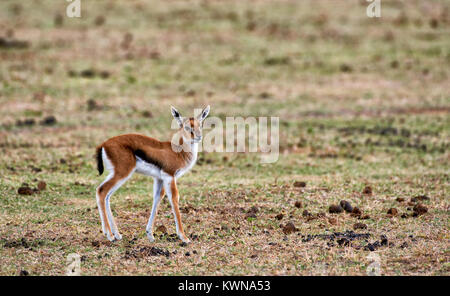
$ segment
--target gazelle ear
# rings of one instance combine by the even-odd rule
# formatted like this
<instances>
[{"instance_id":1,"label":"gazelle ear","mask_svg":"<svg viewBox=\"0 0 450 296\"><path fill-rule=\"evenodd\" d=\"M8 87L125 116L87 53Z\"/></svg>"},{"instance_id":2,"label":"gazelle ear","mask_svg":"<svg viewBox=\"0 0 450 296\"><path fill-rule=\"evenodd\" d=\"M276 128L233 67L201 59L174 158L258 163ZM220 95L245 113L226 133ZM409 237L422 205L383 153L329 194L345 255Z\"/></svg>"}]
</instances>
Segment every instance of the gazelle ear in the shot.
<instances>
[{"instance_id":1,"label":"gazelle ear","mask_svg":"<svg viewBox=\"0 0 450 296\"><path fill-rule=\"evenodd\" d=\"M210 111L210 106L208 105L201 113L197 118L199 122L202 122L208 115Z\"/></svg>"},{"instance_id":2,"label":"gazelle ear","mask_svg":"<svg viewBox=\"0 0 450 296\"><path fill-rule=\"evenodd\" d=\"M179 124L180 128L183 124L182 118L180 114L177 109L172 106L171 107L171 111L172 115L177 121L177 123Z\"/></svg>"}]
</instances>

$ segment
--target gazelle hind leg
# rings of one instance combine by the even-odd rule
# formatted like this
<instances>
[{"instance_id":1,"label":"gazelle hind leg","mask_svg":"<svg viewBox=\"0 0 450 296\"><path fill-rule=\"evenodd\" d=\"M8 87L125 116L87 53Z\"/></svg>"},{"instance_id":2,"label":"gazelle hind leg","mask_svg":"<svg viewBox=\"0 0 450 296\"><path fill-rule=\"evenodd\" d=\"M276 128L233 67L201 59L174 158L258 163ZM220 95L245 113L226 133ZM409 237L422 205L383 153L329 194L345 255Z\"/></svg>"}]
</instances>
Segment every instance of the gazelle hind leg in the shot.
<instances>
[{"instance_id":1,"label":"gazelle hind leg","mask_svg":"<svg viewBox=\"0 0 450 296\"><path fill-rule=\"evenodd\" d=\"M164 195L164 191L163 182L161 179L158 179L154 178L153 193L153 202L151 214L148 221L146 228L146 233L148 238L151 243L155 240L153 234L154 222L158 211L158 207L160 202Z\"/></svg>"},{"instance_id":2,"label":"gazelle hind leg","mask_svg":"<svg viewBox=\"0 0 450 296\"><path fill-rule=\"evenodd\" d=\"M186 243L189 243L190 241L184 232L181 220L181 215L179 209L179 195L177 187L175 178L170 178L172 179L166 180L164 182L164 186L165 190L167 193L169 200L171 204L175 222L176 226L177 234L182 241Z\"/></svg>"},{"instance_id":3,"label":"gazelle hind leg","mask_svg":"<svg viewBox=\"0 0 450 296\"><path fill-rule=\"evenodd\" d=\"M132 175L134 171L133 169L129 174L129 175L124 178L118 180L109 191L106 196L105 200L106 206L106 210L108 221L110 225L111 230L115 238L116 239L121 241L122 237L118 230L116 223L111 211L110 204L110 198L114 192L120 188Z\"/></svg>"}]
</instances>

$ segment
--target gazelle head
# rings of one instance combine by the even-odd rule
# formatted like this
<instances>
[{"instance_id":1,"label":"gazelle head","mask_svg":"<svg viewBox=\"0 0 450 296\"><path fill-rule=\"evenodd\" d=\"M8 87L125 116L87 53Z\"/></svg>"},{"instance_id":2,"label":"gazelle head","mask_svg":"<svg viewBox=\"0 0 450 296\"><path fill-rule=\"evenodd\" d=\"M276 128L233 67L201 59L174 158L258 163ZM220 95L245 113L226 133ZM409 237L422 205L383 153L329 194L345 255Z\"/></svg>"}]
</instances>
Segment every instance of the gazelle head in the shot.
<instances>
[{"instance_id":1,"label":"gazelle head","mask_svg":"<svg viewBox=\"0 0 450 296\"><path fill-rule=\"evenodd\" d=\"M180 128L180 131L184 141L188 143L199 143L202 139L202 126L204 119L208 116L210 109L209 105L203 109L201 113L196 117L185 118L181 116L177 109L171 106L171 111L172 115L177 122Z\"/></svg>"}]
</instances>

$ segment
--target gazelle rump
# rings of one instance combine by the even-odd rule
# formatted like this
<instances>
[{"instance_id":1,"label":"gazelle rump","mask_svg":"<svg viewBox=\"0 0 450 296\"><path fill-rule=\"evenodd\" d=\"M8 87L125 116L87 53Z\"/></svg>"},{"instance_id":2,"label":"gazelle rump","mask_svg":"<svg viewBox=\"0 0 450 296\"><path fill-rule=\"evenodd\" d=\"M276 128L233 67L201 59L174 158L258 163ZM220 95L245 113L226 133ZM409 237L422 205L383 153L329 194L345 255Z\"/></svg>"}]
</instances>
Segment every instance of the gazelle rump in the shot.
<instances>
[{"instance_id":1,"label":"gazelle rump","mask_svg":"<svg viewBox=\"0 0 450 296\"><path fill-rule=\"evenodd\" d=\"M183 118L175 108L171 106L171 111L180 128L175 134L172 141L162 142L153 138L137 134L130 134L120 135L109 139L96 148L96 156L99 175L103 173L105 166L109 174L96 190L96 197L102 225L103 232L111 242L122 238L119 232L110 208L110 199L113 193L129 179L135 172L150 176L154 178L153 193L153 205L146 229L147 236L152 243L154 241L153 230L154 223L160 201L166 193L171 204L176 226L177 233L180 239L185 242L190 242L183 229L179 207L179 194L176 181L194 166L197 159L198 145L202 138L202 123L209 113L211 107L207 106L197 118Z\"/></svg>"}]
</instances>

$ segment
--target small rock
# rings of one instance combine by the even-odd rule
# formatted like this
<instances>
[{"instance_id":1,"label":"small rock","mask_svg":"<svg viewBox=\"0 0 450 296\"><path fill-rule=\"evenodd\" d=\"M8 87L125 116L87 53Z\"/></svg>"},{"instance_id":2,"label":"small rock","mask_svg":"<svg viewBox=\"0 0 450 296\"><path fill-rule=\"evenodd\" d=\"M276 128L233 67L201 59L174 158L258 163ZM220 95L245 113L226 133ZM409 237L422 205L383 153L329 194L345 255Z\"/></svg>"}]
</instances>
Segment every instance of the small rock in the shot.
<instances>
[{"instance_id":1,"label":"small rock","mask_svg":"<svg viewBox=\"0 0 450 296\"><path fill-rule=\"evenodd\" d=\"M337 243L340 245L338 246L348 246L350 245L350 241L346 238L342 238L338 240L337 239Z\"/></svg>"},{"instance_id":2,"label":"small rock","mask_svg":"<svg viewBox=\"0 0 450 296\"><path fill-rule=\"evenodd\" d=\"M399 197L395 200L398 202L403 202L406 200L403 198Z\"/></svg>"},{"instance_id":3,"label":"small rock","mask_svg":"<svg viewBox=\"0 0 450 296\"><path fill-rule=\"evenodd\" d=\"M51 126L52 125L56 124L57 120L56 120L55 116L51 115L46 117L41 121L41 125Z\"/></svg>"},{"instance_id":4,"label":"small rock","mask_svg":"<svg viewBox=\"0 0 450 296\"><path fill-rule=\"evenodd\" d=\"M366 186L363 190L363 191L362 193L367 195L371 195L372 193L372 188L370 186Z\"/></svg>"},{"instance_id":5,"label":"small rock","mask_svg":"<svg viewBox=\"0 0 450 296\"><path fill-rule=\"evenodd\" d=\"M297 208L301 208L302 206L302 202L300 201L296 201L295 204L296 209Z\"/></svg>"},{"instance_id":6,"label":"small rock","mask_svg":"<svg viewBox=\"0 0 450 296\"><path fill-rule=\"evenodd\" d=\"M293 184L294 187L306 187L306 182L300 181L295 181Z\"/></svg>"},{"instance_id":7,"label":"small rock","mask_svg":"<svg viewBox=\"0 0 450 296\"><path fill-rule=\"evenodd\" d=\"M186 252L185 255L186 256L190 256L191 255L190 252Z\"/></svg>"},{"instance_id":8,"label":"small rock","mask_svg":"<svg viewBox=\"0 0 450 296\"><path fill-rule=\"evenodd\" d=\"M46 182L42 181L40 181L37 186L38 190L41 191L45 190L46 188Z\"/></svg>"},{"instance_id":9,"label":"small rock","mask_svg":"<svg viewBox=\"0 0 450 296\"><path fill-rule=\"evenodd\" d=\"M329 213L341 213L343 212L343 208L339 205L331 205L329 208Z\"/></svg>"},{"instance_id":10,"label":"small rock","mask_svg":"<svg viewBox=\"0 0 450 296\"><path fill-rule=\"evenodd\" d=\"M367 250L371 251L375 251L375 246L374 245L369 243L365 248Z\"/></svg>"},{"instance_id":11,"label":"small rock","mask_svg":"<svg viewBox=\"0 0 450 296\"><path fill-rule=\"evenodd\" d=\"M144 111L141 113L143 117L148 118L152 118L153 116L152 112L151 112L147 110L145 111Z\"/></svg>"},{"instance_id":12,"label":"small rock","mask_svg":"<svg viewBox=\"0 0 450 296\"><path fill-rule=\"evenodd\" d=\"M21 270L19 274L21 276L28 276L29 274L29 272L25 270Z\"/></svg>"},{"instance_id":13,"label":"small rock","mask_svg":"<svg viewBox=\"0 0 450 296\"><path fill-rule=\"evenodd\" d=\"M385 246L388 245L388 240L386 235L382 235L380 236L381 240L381 245Z\"/></svg>"},{"instance_id":14,"label":"small rock","mask_svg":"<svg viewBox=\"0 0 450 296\"><path fill-rule=\"evenodd\" d=\"M167 230L165 226L163 225L159 225L156 230L156 232L159 232L165 234L167 233Z\"/></svg>"},{"instance_id":15,"label":"small rock","mask_svg":"<svg viewBox=\"0 0 450 296\"><path fill-rule=\"evenodd\" d=\"M346 212L351 213L353 210L353 208L349 202L345 200L341 200L340 203L340 205Z\"/></svg>"},{"instance_id":16,"label":"small rock","mask_svg":"<svg viewBox=\"0 0 450 296\"><path fill-rule=\"evenodd\" d=\"M411 198L411 202L414 202L427 200L431 199L427 196L423 195L421 195Z\"/></svg>"},{"instance_id":17,"label":"small rock","mask_svg":"<svg viewBox=\"0 0 450 296\"><path fill-rule=\"evenodd\" d=\"M328 222L333 225L336 225L337 223L337 219L335 218L328 218Z\"/></svg>"},{"instance_id":18,"label":"small rock","mask_svg":"<svg viewBox=\"0 0 450 296\"><path fill-rule=\"evenodd\" d=\"M274 217L278 220L280 220L285 216L281 213L279 213L279 214Z\"/></svg>"},{"instance_id":19,"label":"small rock","mask_svg":"<svg viewBox=\"0 0 450 296\"><path fill-rule=\"evenodd\" d=\"M100 246L100 242L98 241L92 241L92 243L91 243L93 247L99 247Z\"/></svg>"},{"instance_id":20,"label":"small rock","mask_svg":"<svg viewBox=\"0 0 450 296\"><path fill-rule=\"evenodd\" d=\"M246 212L249 213L255 213L255 214L259 212L259 211L258 207L254 206L253 206Z\"/></svg>"},{"instance_id":21,"label":"small rock","mask_svg":"<svg viewBox=\"0 0 450 296\"><path fill-rule=\"evenodd\" d=\"M367 229L367 225L363 223L355 223L353 226L354 231L355 230L362 229Z\"/></svg>"},{"instance_id":22,"label":"small rock","mask_svg":"<svg viewBox=\"0 0 450 296\"><path fill-rule=\"evenodd\" d=\"M18 194L23 195L32 195L34 193L33 189L29 188L31 187L25 186L23 186L18 189Z\"/></svg>"},{"instance_id":23,"label":"small rock","mask_svg":"<svg viewBox=\"0 0 450 296\"><path fill-rule=\"evenodd\" d=\"M415 214L420 215L424 214L428 212L428 208L422 204L418 203L420 204L415 205L413 209L414 213Z\"/></svg>"},{"instance_id":24,"label":"small rock","mask_svg":"<svg viewBox=\"0 0 450 296\"><path fill-rule=\"evenodd\" d=\"M282 230L285 235L286 233L286 235L294 232L298 230L297 229L293 223L292 222L288 222L285 226L283 226Z\"/></svg>"},{"instance_id":25,"label":"small rock","mask_svg":"<svg viewBox=\"0 0 450 296\"><path fill-rule=\"evenodd\" d=\"M312 215L305 209L302 214L303 217L307 217Z\"/></svg>"},{"instance_id":26,"label":"small rock","mask_svg":"<svg viewBox=\"0 0 450 296\"><path fill-rule=\"evenodd\" d=\"M357 207L354 207L351 214L352 217L360 217L362 215L362 211Z\"/></svg>"},{"instance_id":27,"label":"small rock","mask_svg":"<svg viewBox=\"0 0 450 296\"><path fill-rule=\"evenodd\" d=\"M393 216L397 216L398 212L399 211L395 208L390 208L387 212L387 214Z\"/></svg>"},{"instance_id":28,"label":"small rock","mask_svg":"<svg viewBox=\"0 0 450 296\"><path fill-rule=\"evenodd\" d=\"M347 64L341 64L340 67L341 72L352 72L352 70L353 70L351 66Z\"/></svg>"}]
</instances>

